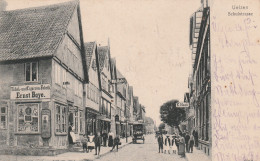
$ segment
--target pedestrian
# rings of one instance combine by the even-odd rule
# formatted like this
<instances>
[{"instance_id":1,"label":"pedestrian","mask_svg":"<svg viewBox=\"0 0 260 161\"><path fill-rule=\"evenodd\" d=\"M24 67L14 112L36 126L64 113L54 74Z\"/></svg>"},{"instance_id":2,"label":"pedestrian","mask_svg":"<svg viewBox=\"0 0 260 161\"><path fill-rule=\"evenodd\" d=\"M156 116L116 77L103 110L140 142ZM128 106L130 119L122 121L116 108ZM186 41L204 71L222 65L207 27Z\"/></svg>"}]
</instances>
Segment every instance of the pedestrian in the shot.
<instances>
[{"instance_id":1,"label":"pedestrian","mask_svg":"<svg viewBox=\"0 0 260 161\"><path fill-rule=\"evenodd\" d=\"M87 149L87 145L88 139L86 135L87 134L84 134L82 140L81 139L83 149L83 153L88 152Z\"/></svg>"},{"instance_id":2,"label":"pedestrian","mask_svg":"<svg viewBox=\"0 0 260 161\"><path fill-rule=\"evenodd\" d=\"M186 152L189 152L189 143L190 137L188 133L186 133L185 138Z\"/></svg>"},{"instance_id":3,"label":"pedestrian","mask_svg":"<svg viewBox=\"0 0 260 161\"><path fill-rule=\"evenodd\" d=\"M198 147L198 134L197 130L195 130L194 137L195 142L195 146Z\"/></svg>"},{"instance_id":4,"label":"pedestrian","mask_svg":"<svg viewBox=\"0 0 260 161\"><path fill-rule=\"evenodd\" d=\"M181 133L179 144L178 154L182 156L180 157L185 157L185 141L184 136L186 135L182 134Z\"/></svg>"},{"instance_id":5,"label":"pedestrian","mask_svg":"<svg viewBox=\"0 0 260 161\"><path fill-rule=\"evenodd\" d=\"M68 129L68 140L70 145L73 144L72 131L73 133L73 123L70 123Z\"/></svg>"},{"instance_id":6,"label":"pedestrian","mask_svg":"<svg viewBox=\"0 0 260 161\"><path fill-rule=\"evenodd\" d=\"M113 146L114 134L110 131L108 135L108 146L111 147Z\"/></svg>"},{"instance_id":7,"label":"pedestrian","mask_svg":"<svg viewBox=\"0 0 260 161\"><path fill-rule=\"evenodd\" d=\"M159 153L162 152L163 154L163 138L162 134L159 134L158 138L157 139L159 147Z\"/></svg>"},{"instance_id":8,"label":"pedestrian","mask_svg":"<svg viewBox=\"0 0 260 161\"><path fill-rule=\"evenodd\" d=\"M107 145L107 141L108 135L106 131L104 131L103 135L102 133L103 142L103 146L106 147Z\"/></svg>"},{"instance_id":9,"label":"pedestrian","mask_svg":"<svg viewBox=\"0 0 260 161\"><path fill-rule=\"evenodd\" d=\"M95 155L98 155L99 157L100 151L100 150L102 142L102 137L100 136L100 132L98 132L94 139L95 145Z\"/></svg>"},{"instance_id":10,"label":"pedestrian","mask_svg":"<svg viewBox=\"0 0 260 161\"><path fill-rule=\"evenodd\" d=\"M166 137L164 141L164 146L165 144L164 148L165 146L164 151L166 154L168 150L169 155L170 153L170 140L169 135L166 135Z\"/></svg>"},{"instance_id":11,"label":"pedestrian","mask_svg":"<svg viewBox=\"0 0 260 161\"><path fill-rule=\"evenodd\" d=\"M118 152L118 146L120 143L120 139L119 135L116 135L115 139L114 137L114 143L112 148L111 151L111 153L116 146L117 150Z\"/></svg>"},{"instance_id":12,"label":"pedestrian","mask_svg":"<svg viewBox=\"0 0 260 161\"><path fill-rule=\"evenodd\" d=\"M175 144L177 148L178 152L179 150L179 140L180 142L179 137L181 137L177 134L176 138L175 139Z\"/></svg>"},{"instance_id":13,"label":"pedestrian","mask_svg":"<svg viewBox=\"0 0 260 161\"><path fill-rule=\"evenodd\" d=\"M171 147L174 155L175 154L177 153L177 146L174 144L176 144L175 137L176 139L176 135L172 135L171 143Z\"/></svg>"},{"instance_id":14,"label":"pedestrian","mask_svg":"<svg viewBox=\"0 0 260 161\"><path fill-rule=\"evenodd\" d=\"M192 134L189 141L189 150L192 154L193 152L194 140L194 136Z\"/></svg>"},{"instance_id":15,"label":"pedestrian","mask_svg":"<svg viewBox=\"0 0 260 161\"><path fill-rule=\"evenodd\" d=\"M95 145L94 142L94 137L95 137L91 131L89 136L88 134L88 145L87 143L88 147L87 145L88 151L92 152L92 150L93 150Z\"/></svg>"}]
</instances>

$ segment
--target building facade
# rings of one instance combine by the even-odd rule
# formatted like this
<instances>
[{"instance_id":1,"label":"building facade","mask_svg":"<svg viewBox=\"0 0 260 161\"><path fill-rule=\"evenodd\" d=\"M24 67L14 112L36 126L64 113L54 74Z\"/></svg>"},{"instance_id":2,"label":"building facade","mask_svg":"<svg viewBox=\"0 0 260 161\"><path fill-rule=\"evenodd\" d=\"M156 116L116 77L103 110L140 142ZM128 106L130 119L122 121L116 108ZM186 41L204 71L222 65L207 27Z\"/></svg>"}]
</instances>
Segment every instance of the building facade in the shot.
<instances>
[{"instance_id":1,"label":"building facade","mask_svg":"<svg viewBox=\"0 0 260 161\"><path fill-rule=\"evenodd\" d=\"M101 134L104 132L109 132L111 129L111 103L113 99L112 90L113 90L111 80L112 80L111 69L110 46L98 46L97 49L98 56L99 74L99 80L101 88L100 89L101 95L100 104L99 108L100 114L97 119L98 123L98 132L102 133Z\"/></svg>"},{"instance_id":2,"label":"building facade","mask_svg":"<svg viewBox=\"0 0 260 161\"><path fill-rule=\"evenodd\" d=\"M85 84L85 106L86 110L85 115L86 116L85 123L86 127L85 125L86 134L89 135L90 133L95 134L96 134L97 130L97 118L100 114L99 108L100 106L100 95L101 97L99 78L99 73L97 63L98 65L97 52L97 46L96 42L89 42L84 44L85 45L86 57L86 62L88 73L88 83Z\"/></svg>"},{"instance_id":3,"label":"building facade","mask_svg":"<svg viewBox=\"0 0 260 161\"><path fill-rule=\"evenodd\" d=\"M69 144L68 138L69 130L69 125L72 125L72 129L75 133L77 139L85 133L84 123L85 115L83 96L83 84L87 77L87 71L85 67L85 53L84 49L79 6L79 2L67 2L60 4L29 9L25 9L10 11L4 11L0 16L0 28L1 32L0 41L0 71L1 79L0 86L1 92L0 96L1 114L5 117L1 117L1 128L0 133L2 145L9 147L37 148L46 147L49 149L66 149ZM17 34L18 30L20 34Z\"/></svg>"},{"instance_id":4,"label":"building facade","mask_svg":"<svg viewBox=\"0 0 260 161\"><path fill-rule=\"evenodd\" d=\"M192 56L193 68L192 73L189 79L190 97L190 107L193 114L193 120L189 123L194 125L192 130L196 130L198 132L199 140L199 146L198 148L211 157L212 150L211 123L211 89L210 58L210 9L207 1L202 1L202 7L195 12L190 19L190 44L192 52Z\"/></svg>"}]
</instances>

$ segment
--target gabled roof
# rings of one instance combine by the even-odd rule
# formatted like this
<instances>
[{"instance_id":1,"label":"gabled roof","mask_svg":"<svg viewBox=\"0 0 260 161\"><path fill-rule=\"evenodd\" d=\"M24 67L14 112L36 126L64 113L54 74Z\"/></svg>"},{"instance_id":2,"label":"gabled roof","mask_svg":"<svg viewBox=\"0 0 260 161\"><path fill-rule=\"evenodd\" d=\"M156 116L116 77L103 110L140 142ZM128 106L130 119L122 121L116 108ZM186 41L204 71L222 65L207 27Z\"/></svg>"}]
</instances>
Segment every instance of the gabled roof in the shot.
<instances>
[{"instance_id":1,"label":"gabled roof","mask_svg":"<svg viewBox=\"0 0 260 161\"><path fill-rule=\"evenodd\" d=\"M7 11L3 11L0 15L0 61L12 60L32 58L51 56L53 56L63 37L66 32L69 22L73 14L79 3L78 1L70 1L68 2L46 6L31 8L15 10Z\"/></svg>"},{"instance_id":2,"label":"gabled roof","mask_svg":"<svg viewBox=\"0 0 260 161\"><path fill-rule=\"evenodd\" d=\"M117 73L117 78L125 78L118 69L117 71L116 69Z\"/></svg>"},{"instance_id":3,"label":"gabled roof","mask_svg":"<svg viewBox=\"0 0 260 161\"><path fill-rule=\"evenodd\" d=\"M109 50L108 46L98 46L97 49L99 60L99 66L100 66L99 70L102 71L104 67L105 61L108 56L108 50Z\"/></svg>"},{"instance_id":4,"label":"gabled roof","mask_svg":"<svg viewBox=\"0 0 260 161\"><path fill-rule=\"evenodd\" d=\"M86 54L86 62L88 72L91 64L91 61L93 56L95 57L94 53L95 53L94 49L95 49L96 42L86 42L88 43L84 43ZM96 66L96 62L93 62L92 67L95 68Z\"/></svg>"}]
</instances>

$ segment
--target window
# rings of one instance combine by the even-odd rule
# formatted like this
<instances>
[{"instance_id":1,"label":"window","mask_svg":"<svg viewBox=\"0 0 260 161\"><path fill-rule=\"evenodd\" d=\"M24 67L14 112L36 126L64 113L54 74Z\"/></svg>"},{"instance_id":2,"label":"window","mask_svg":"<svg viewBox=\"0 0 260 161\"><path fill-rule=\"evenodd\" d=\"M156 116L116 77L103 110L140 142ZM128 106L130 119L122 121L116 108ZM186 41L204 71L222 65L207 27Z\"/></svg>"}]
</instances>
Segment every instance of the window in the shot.
<instances>
[{"instance_id":1,"label":"window","mask_svg":"<svg viewBox=\"0 0 260 161\"><path fill-rule=\"evenodd\" d=\"M111 118L111 105L112 104L108 103L108 117Z\"/></svg>"},{"instance_id":2,"label":"window","mask_svg":"<svg viewBox=\"0 0 260 161\"><path fill-rule=\"evenodd\" d=\"M75 121L75 127L74 125L75 129L75 133L76 133L80 132L78 130L79 124L79 120L78 107L76 107L76 110L74 114L75 118L74 116L75 120L74 123Z\"/></svg>"},{"instance_id":3,"label":"window","mask_svg":"<svg viewBox=\"0 0 260 161\"><path fill-rule=\"evenodd\" d=\"M38 66L37 62L32 62L28 63L25 63L25 80L28 81L37 81L38 79Z\"/></svg>"},{"instance_id":4,"label":"window","mask_svg":"<svg viewBox=\"0 0 260 161\"><path fill-rule=\"evenodd\" d=\"M62 86L64 82L67 82L67 73L66 69L65 69L57 63L55 61L54 63L54 67L55 73L54 71L55 76L54 74L55 83L60 85ZM67 87L65 86L64 86L65 88Z\"/></svg>"},{"instance_id":5,"label":"window","mask_svg":"<svg viewBox=\"0 0 260 161\"><path fill-rule=\"evenodd\" d=\"M79 97L82 97L83 95L83 86L81 82L79 82Z\"/></svg>"},{"instance_id":6,"label":"window","mask_svg":"<svg viewBox=\"0 0 260 161\"><path fill-rule=\"evenodd\" d=\"M76 79L74 79L74 91L75 95L78 95L78 80Z\"/></svg>"},{"instance_id":7,"label":"window","mask_svg":"<svg viewBox=\"0 0 260 161\"><path fill-rule=\"evenodd\" d=\"M0 115L1 119L0 120L0 129L6 129L7 127L7 107L1 107L0 111Z\"/></svg>"},{"instance_id":8,"label":"window","mask_svg":"<svg viewBox=\"0 0 260 161\"><path fill-rule=\"evenodd\" d=\"M90 91L89 84L87 84L87 98L90 98Z\"/></svg>"},{"instance_id":9,"label":"window","mask_svg":"<svg viewBox=\"0 0 260 161\"><path fill-rule=\"evenodd\" d=\"M18 119L17 132L33 133L38 132L39 132L39 104L22 104L18 105Z\"/></svg>"},{"instance_id":10,"label":"window","mask_svg":"<svg viewBox=\"0 0 260 161\"><path fill-rule=\"evenodd\" d=\"M80 126L80 133L83 133L83 111L81 111L79 112Z\"/></svg>"},{"instance_id":11,"label":"window","mask_svg":"<svg viewBox=\"0 0 260 161\"><path fill-rule=\"evenodd\" d=\"M55 129L57 130L54 130L58 133L66 133L67 129L66 122L67 117L66 119L66 106L60 105L61 104L56 104L56 121L55 125L56 125Z\"/></svg>"},{"instance_id":12,"label":"window","mask_svg":"<svg viewBox=\"0 0 260 161\"><path fill-rule=\"evenodd\" d=\"M63 85L63 83L67 82L67 76L66 71L63 67L62 70L62 78L61 85ZM63 86L66 88L66 85Z\"/></svg>"}]
</instances>

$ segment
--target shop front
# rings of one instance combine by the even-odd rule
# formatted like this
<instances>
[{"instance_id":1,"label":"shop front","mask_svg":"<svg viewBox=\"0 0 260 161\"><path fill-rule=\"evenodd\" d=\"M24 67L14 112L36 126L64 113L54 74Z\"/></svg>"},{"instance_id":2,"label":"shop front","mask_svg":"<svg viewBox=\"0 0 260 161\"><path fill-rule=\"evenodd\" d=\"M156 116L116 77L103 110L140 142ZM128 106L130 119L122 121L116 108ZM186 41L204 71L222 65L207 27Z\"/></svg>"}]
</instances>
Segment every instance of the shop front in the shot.
<instances>
[{"instance_id":1,"label":"shop front","mask_svg":"<svg viewBox=\"0 0 260 161\"><path fill-rule=\"evenodd\" d=\"M50 104L50 84L42 84L40 85L31 85L11 86L10 100L6 102L6 106L1 107L1 113L4 111L6 114L5 118L6 122L5 128L8 129L8 133L9 137L6 138L6 144L12 146L35 147L48 146L46 143L51 136L51 112L49 108Z\"/></svg>"},{"instance_id":2,"label":"shop front","mask_svg":"<svg viewBox=\"0 0 260 161\"><path fill-rule=\"evenodd\" d=\"M97 130L97 115L98 115L100 114L96 111L89 108L87 108L86 113L86 134L89 135L91 134L89 133L96 134Z\"/></svg>"},{"instance_id":3,"label":"shop front","mask_svg":"<svg viewBox=\"0 0 260 161\"><path fill-rule=\"evenodd\" d=\"M97 116L98 122L98 124L99 128L97 132L100 132L100 134L103 134L104 132L108 133L111 129L111 119L107 118L106 115L99 115Z\"/></svg>"}]
</instances>

